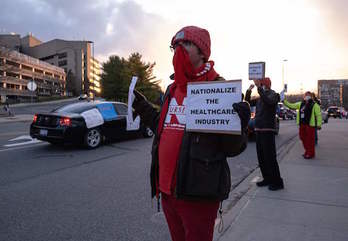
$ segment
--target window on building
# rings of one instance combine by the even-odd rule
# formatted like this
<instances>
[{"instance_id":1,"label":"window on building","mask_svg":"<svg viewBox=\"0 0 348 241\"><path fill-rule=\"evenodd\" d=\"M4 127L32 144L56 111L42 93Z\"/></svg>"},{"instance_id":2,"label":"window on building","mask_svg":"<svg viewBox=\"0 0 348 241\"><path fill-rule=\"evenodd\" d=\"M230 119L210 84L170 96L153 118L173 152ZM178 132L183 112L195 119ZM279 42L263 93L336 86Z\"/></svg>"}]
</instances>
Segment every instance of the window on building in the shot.
<instances>
[{"instance_id":1,"label":"window on building","mask_svg":"<svg viewBox=\"0 0 348 241\"><path fill-rule=\"evenodd\" d=\"M0 77L4 75L4 71L1 71L0 69Z\"/></svg>"},{"instance_id":2,"label":"window on building","mask_svg":"<svg viewBox=\"0 0 348 241\"><path fill-rule=\"evenodd\" d=\"M17 68L21 67L20 66L20 64L13 61L7 60L6 63L8 65L13 66Z\"/></svg>"},{"instance_id":3,"label":"window on building","mask_svg":"<svg viewBox=\"0 0 348 241\"><path fill-rule=\"evenodd\" d=\"M37 73L39 73L43 74L43 70L35 68L35 70L33 70Z\"/></svg>"},{"instance_id":4,"label":"window on building","mask_svg":"<svg viewBox=\"0 0 348 241\"><path fill-rule=\"evenodd\" d=\"M58 59L66 58L67 56L67 52L62 52L64 53L59 53L58 55Z\"/></svg>"},{"instance_id":5,"label":"window on building","mask_svg":"<svg viewBox=\"0 0 348 241\"><path fill-rule=\"evenodd\" d=\"M22 64L22 69L30 71L32 71L32 67Z\"/></svg>"},{"instance_id":6,"label":"window on building","mask_svg":"<svg viewBox=\"0 0 348 241\"><path fill-rule=\"evenodd\" d=\"M58 61L58 65L59 67L67 65L67 60L60 60L62 61Z\"/></svg>"},{"instance_id":7,"label":"window on building","mask_svg":"<svg viewBox=\"0 0 348 241\"><path fill-rule=\"evenodd\" d=\"M0 66L4 65L4 59L2 58L0 58Z\"/></svg>"},{"instance_id":8,"label":"window on building","mask_svg":"<svg viewBox=\"0 0 348 241\"><path fill-rule=\"evenodd\" d=\"M19 78L19 74L14 73L10 72L7 72L6 75L10 77Z\"/></svg>"},{"instance_id":9,"label":"window on building","mask_svg":"<svg viewBox=\"0 0 348 241\"><path fill-rule=\"evenodd\" d=\"M39 83L40 84L44 82L43 79L37 78L35 78L35 82Z\"/></svg>"},{"instance_id":10,"label":"window on building","mask_svg":"<svg viewBox=\"0 0 348 241\"><path fill-rule=\"evenodd\" d=\"M55 55L51 55L49 56L48 56L40 58L40 60L44 61L54 58Z\"/></svg>"},{"instance_id":11,"label":"window on building","mask_svg":"<svg viewBox=\"0 0 348 241\"><path fill-rule=\"evenodd\" d=\"M31 80L32 80L32 77L31 76L23 75L22 74L22 79Z\"/></svg>"},{"instance_id":12,"label":"window on building","mask_svg":"<svg viewBox=\"0 0 348 241\"><path fill-rule=\"evenodd\" d=\"M48 76L52 76L54 75L50 72L45 72L45 75Z\"/></svg>"}]
</instances>

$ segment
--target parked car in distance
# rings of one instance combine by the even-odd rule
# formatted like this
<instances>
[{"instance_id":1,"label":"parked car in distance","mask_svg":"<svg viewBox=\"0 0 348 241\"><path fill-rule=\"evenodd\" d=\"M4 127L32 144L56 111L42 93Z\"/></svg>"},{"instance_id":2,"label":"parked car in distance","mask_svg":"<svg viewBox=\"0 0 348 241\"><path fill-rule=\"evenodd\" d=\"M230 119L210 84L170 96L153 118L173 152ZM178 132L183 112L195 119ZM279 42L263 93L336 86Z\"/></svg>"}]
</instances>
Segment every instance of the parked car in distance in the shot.
<instances>
[{"instance_id":1,"label":"parked car in distance","mask_svg":"<svg viewBox=\"0 0 348 241\"><path fill-rule=\"evenodd\" d=\"M139 130L133 131L126 131L126 122L128 106L124 103L120 102L96 101L92 101L86 102L84 101L63 106L48 113L38 113L34 115L33 121L30 127L30 136L34 138L54 144L62 144L67 143L82 144L88 148L91 149L98 147L105 139L118 139L126 137L130 135L141 134L145 137L151 137L154 133L140 121L140 126Z\"/></svg>"},{"instance_id":2,"label":"parked car in distance","mask_svg":"<svg viewBox=\"0 0 348 241\"><path fill-rule=\"evenodd\" d=\"M279 118L284 120L289 119L293 120L294 119L296 118L296 112L295 112L292 110L288 108L282 103L278 103L278 107L277 112Z\"/></svg>"},{"instance_id":3,"label":"parked car in distance","mask_svg":"<svg viewBox=\"0 0 348 241\"><path fill-rule=\"evenodd\" d=\"M255 135L254 134L255 130L254 131L255 125L255 116L256 108L255 106L251 106L251 117L248 124L248 137L251 138ZM275 134L278 135L279 133L279 118L277 114L276 113L275 120L275 130L276 130Z\"/></svg>"},{"instance_id":4,"label":"parked car in distance","mask_svg":"<svg viewBox=\"0 0 348 241\"><path fill-rule=\"evenodd\" d=\"M329 116L327 111L323 110L321 110L322 120L323 123L328 123Z\"/></svg>"},{"instance_id":5,"label":"parked car in distance","mask_svg":"<svg viewBox=\"0 0 348 241\"><path fill-rule=\"evenodd\" d=\"M342 118L340 110L337 106L329 106L327 110L329 117L340 118Z\"/></svg>"}]
</instances>

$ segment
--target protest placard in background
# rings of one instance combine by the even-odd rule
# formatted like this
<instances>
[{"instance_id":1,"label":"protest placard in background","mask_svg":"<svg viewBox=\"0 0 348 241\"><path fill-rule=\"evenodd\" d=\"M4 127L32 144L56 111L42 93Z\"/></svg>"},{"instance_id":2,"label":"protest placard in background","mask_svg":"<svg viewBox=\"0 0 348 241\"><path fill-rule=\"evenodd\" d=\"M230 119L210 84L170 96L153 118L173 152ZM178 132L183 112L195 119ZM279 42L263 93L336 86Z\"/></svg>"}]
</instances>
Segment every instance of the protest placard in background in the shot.
<instances>
[{"instance_id":1,"label":"protest placard in background","mask_svg":"<svg viewBox=\"0 0 348 241\"><path fill-rule=\"evenodd\" d=\"M265 62L251 62L253 63L249 63L249 80L259 80L265 78Z\"/></svg>"},{"instance_id":2,"label":"protest placard in background","mask_svg":"<svg viewBox=\"0 0 348 241\"><path fill-rule=\"evenodd\" d=\"M241 80L232 80L230 81L226 81L192 82L188 83L187 91L186 114L186 130L194 132L220 133L235 134L241 134L241 128L239 116L232 108L233 103L240 102L242 93L241 90Z\"/></svg>"}]
</instances>

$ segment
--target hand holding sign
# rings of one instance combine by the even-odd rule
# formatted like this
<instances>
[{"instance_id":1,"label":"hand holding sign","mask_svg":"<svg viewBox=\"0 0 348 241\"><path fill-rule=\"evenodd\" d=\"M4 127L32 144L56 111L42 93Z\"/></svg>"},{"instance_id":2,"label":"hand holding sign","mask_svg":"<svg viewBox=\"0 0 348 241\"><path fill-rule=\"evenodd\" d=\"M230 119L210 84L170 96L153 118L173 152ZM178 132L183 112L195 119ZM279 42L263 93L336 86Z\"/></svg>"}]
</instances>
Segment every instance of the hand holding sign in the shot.
<instances>
[{"instance_id":1,"label":"hand holding sign","mask_svg":"<svg viewBox=\"0 0 348 241\"><path fill-rule=\"evenodd\" d=\"M248 89L250 91L256 86L253 84L251 84Z\"/></svg>"}]
</instances>

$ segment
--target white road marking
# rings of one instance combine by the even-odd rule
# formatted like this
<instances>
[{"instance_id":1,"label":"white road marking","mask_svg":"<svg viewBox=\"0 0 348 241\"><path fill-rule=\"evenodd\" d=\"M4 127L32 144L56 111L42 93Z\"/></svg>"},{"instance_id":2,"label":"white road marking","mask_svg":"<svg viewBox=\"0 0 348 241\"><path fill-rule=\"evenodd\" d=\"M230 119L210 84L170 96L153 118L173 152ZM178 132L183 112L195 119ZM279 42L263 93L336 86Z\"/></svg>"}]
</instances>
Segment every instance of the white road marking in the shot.
<instances>
[{"instance_id":1,"label":"white road marking","mask_svg":"<svg viewBox=\"0 0 348 241\"><path fill-rule=\"evenodd\" d=\"M10 151L23 149L33 147L31 146L20 146L18 147L11 148L1 149L0 152ZM34 145L32 146L38 146L45 145L48 143L44 142L39 142L41 143L37 143Z\"/></svg>"},{"instance_id":2,"label":"white road marking","mask_svg":"<svg viewBox=\"0 0 348 241\"><path fill-rule=\"evenodd\" d=\"M9 140L10 141L25 140L33 140L33 138L31 136L27 135L23 135Z\"/></svg>"},{"instance_id":3,"label":"white road marking","mask_svg":"<svg viewBox=\"0 0 348 241\"><path fill-rule=\"evenodd\" d=\"M36 139L31 137L28 135L24 135L8 140L11 142L21 140L25 140L27 141L23 142L11 144L4 145L4 147L13 147L25 145L34 144L42 142L42 141Z\"/></svg>"}]
</instances>

